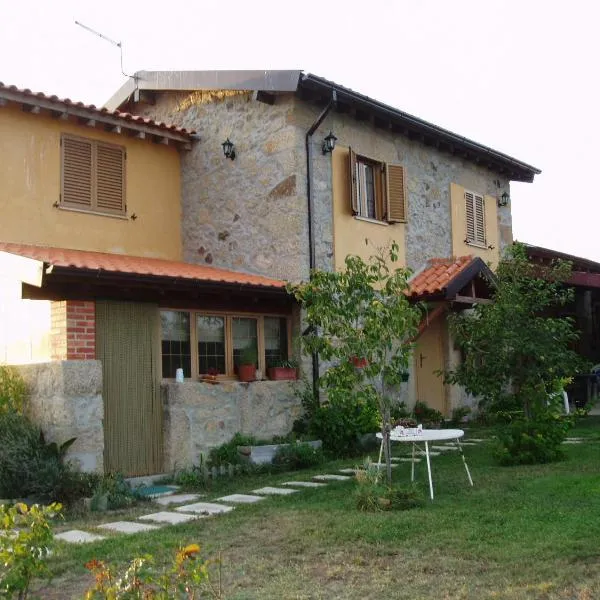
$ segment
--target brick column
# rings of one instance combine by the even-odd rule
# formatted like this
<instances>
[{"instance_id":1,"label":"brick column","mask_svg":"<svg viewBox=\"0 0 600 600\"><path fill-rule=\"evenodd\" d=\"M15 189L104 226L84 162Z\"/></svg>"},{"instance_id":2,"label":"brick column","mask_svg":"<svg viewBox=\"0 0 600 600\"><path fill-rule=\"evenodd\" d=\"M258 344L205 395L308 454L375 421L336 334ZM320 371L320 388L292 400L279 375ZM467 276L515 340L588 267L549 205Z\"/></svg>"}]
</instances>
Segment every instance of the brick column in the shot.
<instances>
[{"instance_id":1,"label":"brick column","mask_svg":"<svg viewBox=\"0 0 600 600\"><path fill-rule=\"evenodd\" d=\"M51 321L52 325L51 336L51 359L56 360L92 360L96 358L95 345L95 305L93 301L78 301L69 300L65 301L55 301L51 303Z\"/></svg>"}]
</instances>

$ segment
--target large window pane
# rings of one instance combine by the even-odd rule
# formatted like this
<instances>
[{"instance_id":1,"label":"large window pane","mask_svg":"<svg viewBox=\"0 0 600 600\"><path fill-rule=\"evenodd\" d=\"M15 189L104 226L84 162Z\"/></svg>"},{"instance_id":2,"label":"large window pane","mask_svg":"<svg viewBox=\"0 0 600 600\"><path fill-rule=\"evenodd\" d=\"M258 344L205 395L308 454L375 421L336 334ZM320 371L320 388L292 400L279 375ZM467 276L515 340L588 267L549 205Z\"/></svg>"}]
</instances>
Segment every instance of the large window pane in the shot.
<instances>
[{"instance_id":1,"label":"large window pane","mask_svg":"<svg viewBox=\"0 0 600 600\"><path fill-rule=\"evenodd\" d=\"M265 360L266 366L268 368L275 366L279 362L288 358L287 349L288 344L287 335L287 323L285 318L275 317L264 317Z\"/></svg>"},{"instance_id":2,"label":"large window pane","mask_svg":"<svg viewBox=\"0 0 600 600\"><path fill-rule=\"evenodd\" d=\"M257 349L257 319L253 318L243 318L233 317L232 322L233 352L234 367L237 368L240 363L240 357L243 350L247 348L252 348Z\"/></svg>"},{"instance_id":3,"label":"large window pane","mask_svg":"<svg viewBox=\"0 0 600 600\"><path fill-rule=\"evenodd\" d=\"M182 368L184 372L184 377L191 377L191 357L190 334L190 322L189 313L180 311L161 311L160 315L161 321L162 376L165 378L175 378L177 368Z\"/></svg>"},{"instance_id":4,"label":"large window pane","mask_svg":"<svg viewBox=\"0 0 600 600\"><path fill-rule=\"evenodd\" d=\"M202 316L198 315L196 321L198 345L198 365L200 374L226 374L225 333L225 321L224 317L214 316Z\"/></svg>"}]
</instances>

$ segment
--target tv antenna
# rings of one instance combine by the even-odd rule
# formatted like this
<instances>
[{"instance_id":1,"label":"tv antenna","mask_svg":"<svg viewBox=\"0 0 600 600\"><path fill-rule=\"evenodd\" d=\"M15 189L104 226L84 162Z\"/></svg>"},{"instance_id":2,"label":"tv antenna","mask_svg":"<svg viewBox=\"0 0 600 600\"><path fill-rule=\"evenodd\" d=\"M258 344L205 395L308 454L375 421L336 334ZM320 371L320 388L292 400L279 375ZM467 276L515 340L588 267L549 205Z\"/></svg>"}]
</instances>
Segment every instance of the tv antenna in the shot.
<instances>
[{"instance_id":1,"label":"tv antenna","mask_svg":"<svg viewBox=\"0 0 600 600\"><path fill-rule=\"evenodd\" d=\"M120 52L120 58L121 72L124 76L135 80L137 79L135 75L130 75L124 72L123 65L123 49L122 42L117 42L87 26L76 20L75 19L75 24L115 46L119 48Z\"/></svg>"}]
</instances>

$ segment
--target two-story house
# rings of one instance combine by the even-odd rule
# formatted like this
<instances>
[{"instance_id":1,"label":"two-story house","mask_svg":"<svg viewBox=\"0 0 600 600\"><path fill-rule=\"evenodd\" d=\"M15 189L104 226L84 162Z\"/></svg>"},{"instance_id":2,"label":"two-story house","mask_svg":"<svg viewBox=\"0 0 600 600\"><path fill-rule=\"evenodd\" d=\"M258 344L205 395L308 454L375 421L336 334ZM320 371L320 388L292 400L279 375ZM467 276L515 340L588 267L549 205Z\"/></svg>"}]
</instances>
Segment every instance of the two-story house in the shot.
<instances>
[{"instance_id":1,"label":"two-story house","mask_svg":"<svg viewBox=\"0 0 600 600\"><path fill-rule=\"evenodd\" d=\"M126 110L196 130L202 141L182 157L182 239L184 260L294 280L307 279L311 268L340 269L348 253L369 257L375 247L396 241L401 249L401 264L413 269L412 298L427 302L428 312L415 346L413 372L406 391L410 400L420 399L446 414L466 400L460 388L446 386L436 373L460 360L446 329L445 311L466 308L488 296L488 265L495 266L503 249L512 242L510 180L531 182L539 170L523 162L317 76L296 71L144 72L137 73L107 103L108 108ZM223 160L222 145L233 142L233 160Z\"/></svg>"}]
</instances>

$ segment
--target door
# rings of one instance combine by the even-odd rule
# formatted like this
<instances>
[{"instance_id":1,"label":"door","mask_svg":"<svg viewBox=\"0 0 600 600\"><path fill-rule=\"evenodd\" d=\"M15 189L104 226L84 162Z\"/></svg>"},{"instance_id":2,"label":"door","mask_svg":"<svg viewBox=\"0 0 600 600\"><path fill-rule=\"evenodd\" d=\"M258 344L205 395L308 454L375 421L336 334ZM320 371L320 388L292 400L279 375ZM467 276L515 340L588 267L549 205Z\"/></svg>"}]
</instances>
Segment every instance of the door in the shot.
<instances>
[{"instance_id":1,"label":"door","mask_svg":"<svg viewBox=\"0 0 600 600\"><path fill-rule=\"evenodd\" d=\"M443 414L447 415L445 392L445 387L442 376L435 373L444 369L443 335L446 324L445 318L439 317L432 321L416 341L414 354L417 389L417 400L423 401L431 408L438 410Z\"/></svg>"},{"instance_id":2,"label":"door","mask_svg":"<svg viewBox=\"0 0 600 600\"><path fill-rule=\"evenodd\" d=\"M162 469L162 408L160 396L158 349L159 345L159 313L157 305L124 302L98 301L96 305L96 346L98 359L102 361L104 414L104 472L119 472L127 476L137 476L160 473Z\"/></svg>"}]
</instances>

